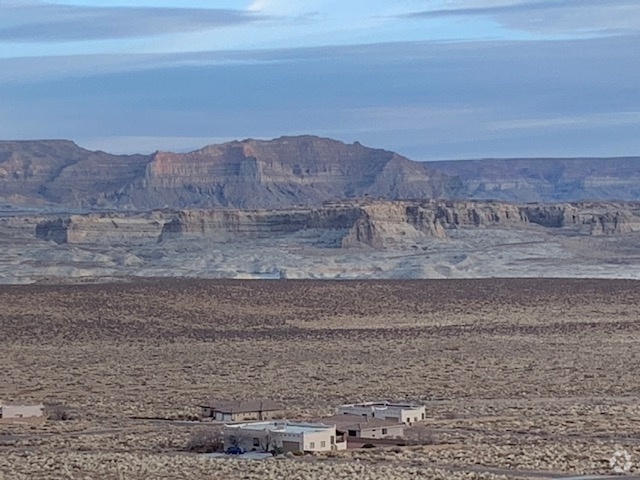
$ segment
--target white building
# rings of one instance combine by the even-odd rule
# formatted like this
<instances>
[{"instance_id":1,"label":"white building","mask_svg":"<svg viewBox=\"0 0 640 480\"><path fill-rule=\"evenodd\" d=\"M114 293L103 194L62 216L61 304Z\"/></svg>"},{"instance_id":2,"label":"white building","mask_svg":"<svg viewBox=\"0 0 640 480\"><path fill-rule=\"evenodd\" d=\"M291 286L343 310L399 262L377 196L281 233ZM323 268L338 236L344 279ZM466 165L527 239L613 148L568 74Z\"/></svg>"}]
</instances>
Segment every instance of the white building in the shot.
<instances>
[{"instance_id":1,"label":"white building","mask_svg":"<svg viewBox=\"0 0 640 480\"><path fill-rule=\"evenodd\" d=\"M225 446L236 445L242 447L248 451L270 451L275 448L280 449L284 452L295 452L312 451L317 452L346 449L346 443L343 437L337 435L335 425L329 426L324 424L281 421L269 421L267 422L256 422L226 425L224 431Z\"/></svg>"},{"instance_id":2,"label":"white building","mask_svg":"<svg viewBox=\"0 0 640 480\"><path fill-rule=\"evenodd\" d=\"M338 407L338 414L359 415L378 419L389 420L405 424L410 426L417 422L426 419L426 409L424 405L405 403L395 403L383 401L381 402L367 402L352 404L346 404Z\"/></svg>"},{"instance_id":3,"label":"white building","mask_svg":"<svg viewBox=\"0 0 640 480\"><path fill-rule=\"evenodd\" d=\"M31 405L11 404L5 403L0 400L0 419L7 419L16 420L30 418L43 417L44 411L44 405L40 404L36 405Z\"/></svg>"}]
</instances>

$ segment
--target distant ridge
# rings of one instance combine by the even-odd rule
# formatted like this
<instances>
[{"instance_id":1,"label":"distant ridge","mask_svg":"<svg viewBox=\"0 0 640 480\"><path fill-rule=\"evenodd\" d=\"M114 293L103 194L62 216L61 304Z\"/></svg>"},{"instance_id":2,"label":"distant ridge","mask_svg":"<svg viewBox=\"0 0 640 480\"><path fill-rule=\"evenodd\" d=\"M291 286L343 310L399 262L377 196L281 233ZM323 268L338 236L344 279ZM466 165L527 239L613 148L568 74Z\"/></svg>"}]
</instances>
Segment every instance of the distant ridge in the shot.
<instances>
[{"instance_id":1,"label":"distant ridge","mask_svg":"<svg viewBox=\"0 0 640 480\"><path fill-rule=\"evenodd\" d=\"M412 161L394 152L366 147L357 142L349 144L326 138L304 135L265 140L249 139L208 146L189 153L157 152L151 155L116 155L86 150L67 140L0 141L0 199L7 203L26 205L51 205L75 208L105 208L145 210L163 208L280 208L298 205L313 206L334 200L367 197L391 199L492 199L515 202L562 202L588 200L640 201L640 157L592 158L491 159L432 162L424 163Z\"/></svg>"},{"instance_id":2,"label":"distant ridge","mask_svg":"<svg viewBox=\"0 0 640 480\"><path fill-rule=\"evenodd\" d=\"M87 151L68 141L0 142L0 197L24 203L50 203L67 206L138 209L200 207L275 208L296 205L317 205L327 200L371 196L394 199L415 198L446 198L454 192L456 182L447 175L430 170L425 164L414 162L391 151L368 148L356 143L350 145L334 140L312 136L296 136L264 141L251 139L207 146L199 150L187 153L157 152L149 156L139 155L122 156Z\"/></svg>"},{"instance_id":3,"label":"distant ridge","mask_svg":"<svg viewBox=\"0 0 640 480\"><path fill-rule=\"evenodd\" d=\"M464 187L458 194L469 199L491 199L516 202L544 202L598 200L640 201L640 157L614 157L608 158L584 157L582 158L518 158L466 160L433 162L429 163L430 168L459 178Z\"/></svg>"}]
</instances>

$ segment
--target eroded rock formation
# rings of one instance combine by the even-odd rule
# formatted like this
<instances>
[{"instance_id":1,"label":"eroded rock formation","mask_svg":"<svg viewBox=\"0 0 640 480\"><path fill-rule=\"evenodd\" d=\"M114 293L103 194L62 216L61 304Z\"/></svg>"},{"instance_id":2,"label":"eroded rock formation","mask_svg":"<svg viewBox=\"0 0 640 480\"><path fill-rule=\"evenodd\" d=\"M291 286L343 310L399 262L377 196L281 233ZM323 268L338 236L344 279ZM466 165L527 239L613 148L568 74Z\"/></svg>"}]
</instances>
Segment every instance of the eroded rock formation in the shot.
<instances>
[{"instance_id":1,"label":"eroded rock formation","mask_svg":"<svg viewBox=\"0 0 640 480\"><path fill-rule=\"evenodd\" d=\"M564 229L567 233L583 235L612 235L640 231L640 217L635 204L612 204L598 203L542 205L517 205L495 202L395 201L374 201L364 200L360 202L342 202L327 204L318 208L301 208L270 210L245 210L229 209L205 210L157 211L146 214L98 213L51 219L38 223L35 234L38 238L62 243L127 245L152 242L199 238L216 243L273 238L304 233L306 239L323 238L324 246L351 248L364 246L382 248L423 243L433 239L446 239L450 229L479 229L493 227L509 229L535 228ZM297 242L292 236L288 241Z\"/></svg>"}]
</instances>

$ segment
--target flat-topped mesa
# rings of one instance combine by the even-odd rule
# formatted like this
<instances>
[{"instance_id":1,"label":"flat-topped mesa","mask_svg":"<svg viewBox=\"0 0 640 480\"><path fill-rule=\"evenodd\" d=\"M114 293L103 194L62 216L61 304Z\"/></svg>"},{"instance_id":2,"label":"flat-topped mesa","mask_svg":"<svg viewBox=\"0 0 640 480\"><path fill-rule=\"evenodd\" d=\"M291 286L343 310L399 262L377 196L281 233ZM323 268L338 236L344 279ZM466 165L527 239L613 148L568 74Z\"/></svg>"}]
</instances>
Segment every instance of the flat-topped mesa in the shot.
<instances>
[{"instance_id":1,"label":"flat-topped mesa","mask_svg":"<svg viewBox=\"0 0 640 480\"><path fill-rule=\"evenodd\" d=\"M345 207L309 209L305 208L274 210L187 210L181 211L170 221L163 226L160 241L183 237L204 237L215 242L223 242L241 239L251 239L266 238L298 232L304 230L349 230L361 215L359 208L344 206Z\"/></svg>"},{"instance_id":2,"label":"flat-topped mesa","mask_svg":"<svg viewBox=\"0 0 640 480\"><path fill-rule=\"evenodd\" d=\"M51 240L56 243L108 245L136 245L157 242L166 219L166 213L158 211L145 214L99 213L94 213L83 215L72 215L68 217L42 221L36 227L35 233L37 238L44 240Z\"/></svg>"},{"instance_id":3,"label":"flat-topped mesa","mask_svg":"<svg viewBox=\"0 0 640 480\"><path fill-rule=\"evenodd\" d=\"M411 161L390 151L368 148L356 143L350 145L334 140L310 136L297 136L265 141L252 139L208 146L193 152L181 154L158 152L147 166L144 182L140 185L151 202L157 204L203 207L279 208L297 205L319 205L328 199L360 197L369 194L389 199L404 198L437 198L447 196L453 180L449 177L427 169L424 164ZM133 198L134 205L143 199Z\"/></svg>"}]
</instances>

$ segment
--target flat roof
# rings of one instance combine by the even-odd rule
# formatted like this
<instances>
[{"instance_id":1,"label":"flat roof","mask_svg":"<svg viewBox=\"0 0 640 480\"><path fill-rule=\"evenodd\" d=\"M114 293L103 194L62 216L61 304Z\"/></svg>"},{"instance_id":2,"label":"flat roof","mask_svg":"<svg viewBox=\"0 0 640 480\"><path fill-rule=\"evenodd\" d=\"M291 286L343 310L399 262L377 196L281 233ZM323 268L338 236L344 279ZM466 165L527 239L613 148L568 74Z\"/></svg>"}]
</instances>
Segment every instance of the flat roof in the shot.
<instances>
[{"instance_id":1,"label":"flat roof","mask_svg":"<svg viewBox=\"0 0 640 480\"><path fill-rule=\"evenodd\" d=\"M327 425L323 423L307 423L297 422L275 421L269 421L267 422L252 422L227 425L228 428L235 428L243 430L261 431L268 430L275 432L294 433L310 433L321 432L334 429L334 425Z\"/></svg>"},{"instance_id":2,"label":"flat roof","mask_svg":"<svg viewBox=\"0 0 640 480\"><path fill-rule=\"evenodd\" d=\"M210 399L207 403L200 406L203 408L209 408L221 413L233 414L238 413L248 413L274 411L284 410L284 406L271 400L253 400L235 401Z\"/></svg>"},{"instance_id":3,"label":"flat roof","mask_svg":"<svg viewBox=\"0 0 640 480\"><path fill-rule=\"evenodd\" d=\"M424 406L424 405L408 403L395 402L381 401L372 401L368 402L362 402L350 404L343 404L338 408L349 407L392 407L415 408L420 408Z\"/></svg>"},{"instance_id":4,"label":"flat roof","mask_svg":"<svg viewBox=\"0 0 640 480\"><path fill-rule=\"evenodd\" d=\"M363 417L362 415L344 414L336 414L336 415L314 419L315 421L331 425L336 425L336 428L357 430L383 428L388 427L399 427L404 428L404 424L397 421L382 419L367 417Z\"/></svg>"}]
</instances>

